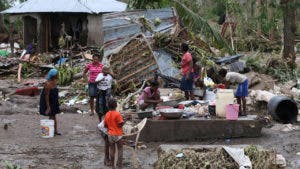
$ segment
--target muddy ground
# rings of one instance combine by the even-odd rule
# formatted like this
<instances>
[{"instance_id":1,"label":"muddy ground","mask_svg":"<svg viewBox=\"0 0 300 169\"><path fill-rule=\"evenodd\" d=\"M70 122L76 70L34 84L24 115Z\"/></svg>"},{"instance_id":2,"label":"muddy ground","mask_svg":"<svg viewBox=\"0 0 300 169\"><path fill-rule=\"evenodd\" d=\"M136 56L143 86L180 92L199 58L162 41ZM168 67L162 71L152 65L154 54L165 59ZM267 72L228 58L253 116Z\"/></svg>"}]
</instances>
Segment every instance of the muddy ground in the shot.
<instances>
[{"instance_id":1,"label":"muddy ground","mask_svg":"<svg viewBox=\"0 0 300 169\"><path fill-rule=\"evenodd\" d=\"M0 100L0 168L5 168L5 161L9 161L20 166L25 169L33 168L40 169L77 169L81 168L88 169L98 169L106 168L103 163L104 149L104 144L96 127L97 123L96 116L81 115L76 113L66 113L58 115L59 127L62 136L49 139L44 139L39 136L40 132L40 119L45 118L37 114L38 97L17 96L13 96L6 102ZM253 144L260 145L265 148L274 149L285 157L287 161L287 168L293 169L300 168L300 155L296 155L300 153L300 130L295 130L286 132L272 128L264 128L262 131L262 136L258 138L247 138L231 139L226 141L223 139L184 143L178 144ZM148 147L138 152L140 168L146 169L154 168L154 164L157 159L157 149L159 145L164 143L144 143ZM132 168L132 163L131 159L132 155L130 148L124 148L124 168L128 169ZM0 81L2 88L8 85L12 85L11 83ZM8 124L8 129L4 130L4 124ZM282 127L282 124L274 124L277 126ZM14 88L7 88L11 91Z\"/></svg>"}]
</instances>

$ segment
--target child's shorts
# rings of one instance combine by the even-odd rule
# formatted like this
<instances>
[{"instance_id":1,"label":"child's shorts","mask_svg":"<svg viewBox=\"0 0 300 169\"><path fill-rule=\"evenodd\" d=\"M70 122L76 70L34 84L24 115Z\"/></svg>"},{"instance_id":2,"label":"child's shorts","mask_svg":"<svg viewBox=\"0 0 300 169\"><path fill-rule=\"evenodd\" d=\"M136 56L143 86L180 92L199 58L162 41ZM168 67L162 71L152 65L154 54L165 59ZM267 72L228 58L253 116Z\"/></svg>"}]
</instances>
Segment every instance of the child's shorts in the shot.
<instances>
[{"instance_id":1,"label":"child's shorts","mask_svg":"<svg viewBox=\"0 0 300 169\"><path fill-rule=\"evenodd\" d=\"M237 98L238 97L247 97L248 95L248 80L245 80L243 83L239 84L235 94Z\"/></svg>"},{"instance_id":2,"label":"child's shorts","mask_svg":"<svg viewBox=\"0 0 300 169\"><path fill-rule=\"evenodd\" d=\"M108 139L109 143L115 143L121 140L122 138L122 136L120 136L108 135Z\"/></svg>"}]
</instances>

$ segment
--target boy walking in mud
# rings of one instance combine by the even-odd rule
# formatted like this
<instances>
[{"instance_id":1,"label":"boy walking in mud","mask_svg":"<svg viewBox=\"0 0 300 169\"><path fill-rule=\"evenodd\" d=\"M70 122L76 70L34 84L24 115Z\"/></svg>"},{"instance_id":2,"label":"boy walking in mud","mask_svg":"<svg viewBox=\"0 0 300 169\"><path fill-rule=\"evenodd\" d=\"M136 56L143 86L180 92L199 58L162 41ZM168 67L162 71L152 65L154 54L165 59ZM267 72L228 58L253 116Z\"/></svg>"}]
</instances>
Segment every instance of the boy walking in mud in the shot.
<instances>
[{"instance_id":1,"label":"boy walking in mud","mask_svg":"<svg viewBox=\"0 0 300 169\"><path fill-rule=\"evenodd\" d=\"M110 152L109 150L110 156L110 162L112 162L112 168L115 169L114 163L115 159L115 148L116 146L118 151L117 164L117 168L120 169L122 168L123 148L123 143L122 138L123 132L122 127L124 124L124 122L123 117L122 117L120 112L116 111L117 105L117 103L115 99L110 99L108 102L108 106L109 110L106 114L104 120L105 125L108 129L108 134L109 146Z\"/></svg>"}]
</instances>

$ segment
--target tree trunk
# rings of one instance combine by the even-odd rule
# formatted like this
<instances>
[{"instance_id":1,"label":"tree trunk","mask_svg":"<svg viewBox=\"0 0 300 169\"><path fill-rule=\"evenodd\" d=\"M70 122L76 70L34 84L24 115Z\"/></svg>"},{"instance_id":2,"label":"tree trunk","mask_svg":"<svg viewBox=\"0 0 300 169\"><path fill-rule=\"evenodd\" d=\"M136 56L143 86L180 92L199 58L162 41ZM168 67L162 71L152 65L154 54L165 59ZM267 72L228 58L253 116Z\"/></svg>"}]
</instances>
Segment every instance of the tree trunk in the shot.
<instances>
[{"instance_id":1,"label":"tree trunk","mask_svg":"<svg viewBox=\"0 0 300 169\"><path fill-rule=\"evenodd\" d=\"M4 20L3 14L0 14L0 33L5 33Z\"/></svg>"},{"instance_id":2,"label":"tree trunk","mask_svg":"<svg viewBox=\"0 0 300 169\"><path fill-rule=\"evenodd\" d=\"M260 17L261 11L261 0L256 0L255 16L258 20L257 21L257 31L256 35L259 36L261 36L262 32L261 27L261 20L257 18Z\"/></svg>"},{"instance_id":3,"label":"tree trunk","mask_svg":"<svg viewBox=\"0 0 300 169\"><path fill-rule=\"evenodd\" d=\"M11 56L14 57L14 33L13 35L14 31L14 26L12 22L13 21L10 21L9 32L9 39L11 51Z\"/></svg>"},{"instance_id":4,"label":"tree trunk","mask_svg":"<svg viewBox=\"0 0 300 169\"><path fill-rule=\"evenodd\" d=\"M296 28L295 19L295 5L292 3L296 2L294 0L286 1L282 0L281 2L285 2L283 3L282 3L284 11L284 40L283 59L287 61L291 67L295 67L296 66L295 61L296 58L294 49L295 41L295 34Z\"/></svg>"},{"instance_id":5,"label":"tree trunk","mask_svg":"<svg viewBox=\"0 0 300 169\"><path fill-rule=\"evenodd\" d=\"M272 7L271 6L269 1L267 4L267 5L268 22L270 23L273 22L273 16L274 18L273 14L274 16L274 10L273 12L274 8ZM276 25L272 25L272 26L269 31L269 39L272 43L275 39L275 29L274 29Z\"/></svg>"}]
</instances>

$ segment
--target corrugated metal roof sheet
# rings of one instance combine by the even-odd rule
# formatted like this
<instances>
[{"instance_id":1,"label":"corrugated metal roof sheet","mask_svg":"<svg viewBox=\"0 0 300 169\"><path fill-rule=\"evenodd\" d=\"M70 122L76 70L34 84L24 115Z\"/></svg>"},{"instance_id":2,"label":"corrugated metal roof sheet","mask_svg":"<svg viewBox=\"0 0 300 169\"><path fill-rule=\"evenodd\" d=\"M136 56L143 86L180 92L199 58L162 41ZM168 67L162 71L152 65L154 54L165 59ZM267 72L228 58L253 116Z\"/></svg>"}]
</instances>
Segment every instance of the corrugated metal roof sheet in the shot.
<instances>
[{"instance_id":1,"label":"corrugated metal roof sheet","mask_svg":"<svg viewBox=\"0 0 300 169\"><path fill-rule=\"evenodd\" d=\"M25 2L24 2L6 10L0 13L11 14L32 13L45 13L60 12L81 13L95 13L116 12L125 11L128 4L114 0L29 0Z\"/></svg>"},{"instance_id":2,"label":"corrugated metal roof sheet","mask_svg":"<svg viewBox=\"0 0 300 169\"><path fill-rule=\"evenodd\" d=\"M128 42L137 35L142 33L141 26L137 21L141 16L145 16L151 23L154 32L170 32L170 33L174 32L178 23L178 19L175 10L171 8L166 8L164 9L140 10L125 12L114 13L104 14L103 17L104 41L104 55L105 57L113 53L122 46ZM161 22L158 26L154 26L155 20L156 18L160 18ZM152 35L148 30L144 35L148 36Z\"/></svg>"}]
</instances>

